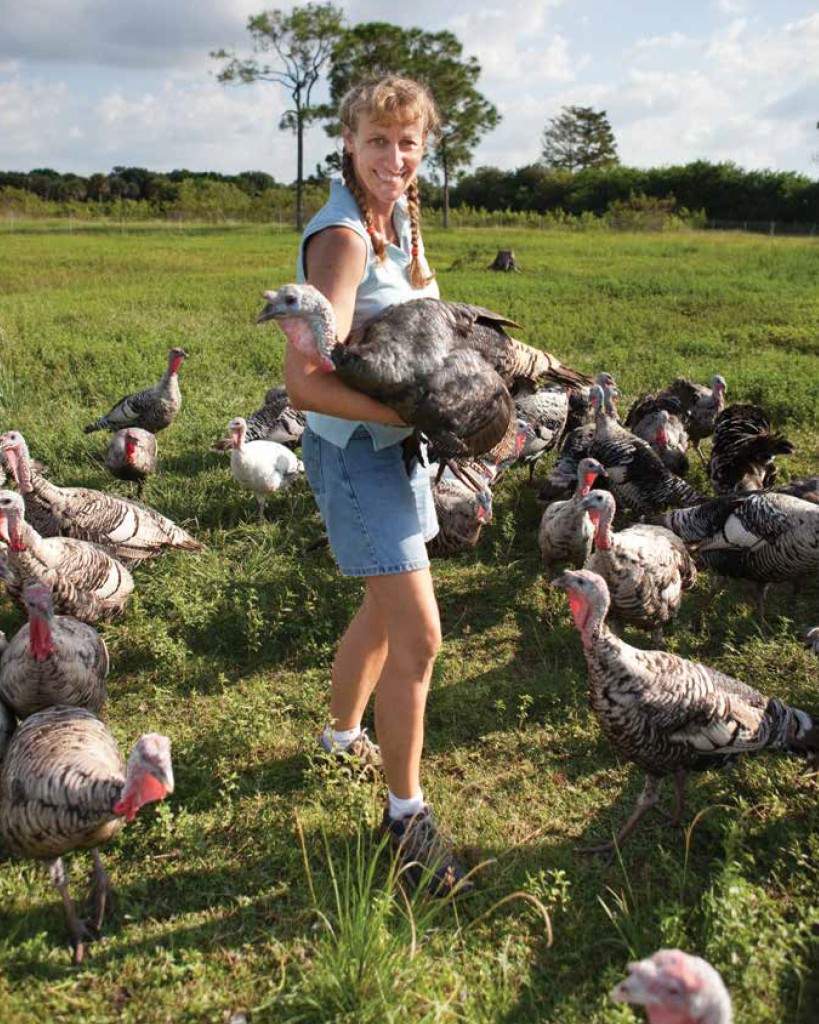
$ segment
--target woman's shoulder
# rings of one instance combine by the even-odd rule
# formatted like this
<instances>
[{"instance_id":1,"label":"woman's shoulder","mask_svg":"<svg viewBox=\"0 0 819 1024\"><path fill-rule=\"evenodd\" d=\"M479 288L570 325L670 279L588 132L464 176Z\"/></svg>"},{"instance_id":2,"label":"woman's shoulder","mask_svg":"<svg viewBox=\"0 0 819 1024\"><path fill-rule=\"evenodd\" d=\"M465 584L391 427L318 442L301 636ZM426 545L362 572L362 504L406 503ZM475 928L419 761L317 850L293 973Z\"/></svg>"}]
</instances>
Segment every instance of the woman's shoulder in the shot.
<instances>
[{"instance_id":1,"label":"woman's shoulder","mask_svg":"<svg viewBox=\"0 0 819 1024\"><path fill-rule=\"evenodd\" d=\"M367 234L358 205L353 195L340 178L335 178L331 180L329 197L324 206L311 218L306 227L303 235L305 239L318 232L330 227L345 227L355 232L366 240Z\"/></svg>"}]
</instances>

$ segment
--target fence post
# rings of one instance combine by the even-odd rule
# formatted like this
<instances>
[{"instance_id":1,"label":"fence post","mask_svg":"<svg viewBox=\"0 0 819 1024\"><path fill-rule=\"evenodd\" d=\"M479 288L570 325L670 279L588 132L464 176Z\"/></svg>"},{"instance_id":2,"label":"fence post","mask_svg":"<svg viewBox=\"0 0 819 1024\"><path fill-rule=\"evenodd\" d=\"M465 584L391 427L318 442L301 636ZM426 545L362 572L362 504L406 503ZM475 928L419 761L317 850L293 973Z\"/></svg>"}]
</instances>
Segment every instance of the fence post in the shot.
<instances>
[{"instance_id":1,"label":"fence post","mask_svg":"<svg viewBox=\"0 0 819 1024\"><path fill-rule=\"evenodd\" d=\"M775 231L775 221L770 221L769 235L774 237Z\"/></svg>"}]
</instances>

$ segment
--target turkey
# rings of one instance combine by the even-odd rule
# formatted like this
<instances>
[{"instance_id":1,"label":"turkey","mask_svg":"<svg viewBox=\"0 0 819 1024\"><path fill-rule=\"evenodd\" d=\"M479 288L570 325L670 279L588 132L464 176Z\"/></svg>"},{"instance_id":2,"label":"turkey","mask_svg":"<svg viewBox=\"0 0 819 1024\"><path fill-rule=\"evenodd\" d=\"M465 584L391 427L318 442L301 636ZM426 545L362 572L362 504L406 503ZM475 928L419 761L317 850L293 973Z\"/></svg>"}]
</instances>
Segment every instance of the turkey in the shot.
<instances>
[{"instance_id":1,"label":"turkey","mask_svg":"<svg viewBox=\"0 0 819 1024\"><path fill-rule=\"evenodd\" d=\"M45 531L34 526L42 536L64 535L98 544L122 560L135 561L158 556L167 548L194 551L203 551L203 545L169 519L153 509L130 500L88 488L58 487L36 471L30 461L26 442L19 432L13 431L0 436L0 448L4 451L24 499L31 494L36 505L34 517L28 516L30 504L26 502L27 517L44 526Z\"/></svg>"},{"instance_id":2,"label":"turkey","mask_svg":"<svg viewBox=\"0 0 819 1024\"><path fill-rule=\"evenodd\" d=\"M628 976L613 988L610 995L614 1001L645 1007L648 1024L733 1024L733 1014L730 996L720 975L706 960L675 949L662 949L646 959L628 964Z\"/></svg>"},{"instance_id":3,"label":"turkey","mask_svg":"<svg viewBox=\"0 0 819 1024\"><path fill-rule=\"evenodd\" d=\"M5 753L15 728L15 719L13 713L0 701L0 768L4 759ZM5 636L0 630L0 651L2 651L5 641Z\"/></svg>"},{"instance_id":4,"label":"turkey","mask_svg":"<svg viewBox=\"0 0 819 1024\"><path fill-rule=\"evenodd\" d=\"M694 507L672 511L661 517L662 524L682 538L693 552L698 565L724 576L755 581L758 589L758 615L764 621L764 603L768 586L773 583L815 578L819 565L819 505L777 492L753 492L746 495L714 499Z\"/></svg>"},{"instance_id":5,"label":"turkey","mask_svg":"<svg viewBox=\"0 0 819 1024\"><path fill-rule=\"evenodd\" d=\"M290 448L299 447L306 424L305 414L289 405L285 387L273 387L266 392L264 403L261 407L246 418L246 441L265 440L282 444ZM233 435L229 432L211 446L212 451L231 451L233 446Z\"/></svg>"},{"instance_id":6,"label":"turkey","mask_svg":"<svg viewBox=\"0 0 819 1024\"><path fill-rule=\"evenodd\" d=\"M427 544L429 553L434 556L444 556L475 548L483 527L492 522L492 495L489 484L489 476L480 491L466 484L446 467L432 488L433 498L440 531ZM486 472L482 466L476 464L475 471L478 475ZM434 463L430 473L435 473Z\"/></svg>"},{"instance_id":7,"label":"turkey","mask_svg":"<svg viewBox=\"0 0 819 1024\"><path fill-rule=\"evenodd\" d=\"M605 403L597 403L594 438L588 452L607 469L609 487L616 497L618 506L631 508L636 515L651 515L667 507L693 504L704 499L690 485L669 471L649 444L623 428L607 409Z\"/></svg>"},{"instance_id":8,"label":"turkey","mask_svg":"<svg viewBox=\"0 0 819 1024\"><path fill-rule=\"evenodd\" d=\"M624 422L624 426L636 435L649 443L657 452L666 467L677 476L685 476L690 468L686 452L690 441L684 425L682 408L678 400L668 397L656 397L652 395L646 395L633 404Z\"/></svg>"},{"instance_id":9,"label":"turkey","mask_svg":"<svg viewBox=\"0 0 819 1024\"><path fill-rule=\"evenodd\" d=\"M518 418L523 420L531 429L532 435L520 454L518 461L529 467L529 481L532 481L536 462L554 448L564 431L569 410L569 392L564 388L557 386L537 388L529 382L523 382L514 392L515 411Z\"/></svg>"},{"instance_id":10,"label":"turkey","mask_svg":"<svg viewBox=\"0 0 819 1024\"><path fill-rule=\"evenodd\" d=\"M43 584L28 584L23 591L23 599L30 619L5 647L0 658L0 697L20 719L55 704L83 707L93 712L99 712L106 698L105 682L109 669L109 659L106 645L94 628L71 617L54 615L51 590Z\"/></svg>"},{"instance_id":11,"label":"turkey","mask_svg":"<svg viewBox=\"0 0 819 1024\"><path fill-rule=\"evenodd\" d=\"M755 491L772 486L776 477L775 456L791 454L794 450L793 444L781 434L771 432L770 420L764 410L757 406L748 404L737 404L726 407L716 420L713 444L708 469L714 491L718 494Z\"/></svg>"},{"instance_id":12,"label":"turkey","mask_svg":"<svg viewBox=\"0 0 819 1024\"><path fill-rule=\"evenodd\" d=\"M577 476L577 485L574 495L568 500L551 503L544 512L538 529L538 542L545 572L553 571L559 564L566 563L574 567L582 567L592 550L593 528L581 505L582 499L590 492L598 476L606 477L605 468L595 459L585 458L579 461Z\"/></svg>"},{"instance_id":13,"label":"turkey","mask_svg":"<svg viewBox=\"0 0 819 1024\"><path fill-rule=\"evenodd\" d=\"M229 422L233 444L231 455L231 471L234 478L240 485L254 492L258 505L259 517L263 522L266 496L291 485L305 468L291 450L280 444L270 441L246 441L246 421L239 416Z\"/></svg>"},{"instance_id":14,"label":"turkey","mask_svg":"<svg viewBox=\"0 0 819 1024\"><path fill-rule=\"evenodd\" d=\"M295 348L312 357L319 356L324 371L335 371L345 384L391 407L405 422L424 432L443 458L471 457L489 451L507 433L514 408L509 390L520 377L535 381L544 377L572 387L587 382L587 378L563 366L553 356L514 340L503 330L514 322L481 307L426 298L391 306L351 333L345 344L338 341L332 306L320 291L309 285L288 285L265 294L267 305L257 319L261 323L275 318Z\"/></svg>"},{"instance_id":15,"label":"turkey","mask_svg":"<svg viewBox=\"0 0 819 1024\"><path fill-rule=\"evenodd\" d=\"M776 488L777 493L789 494L795 496L804 500L819 504L819 476L814 476L795 479L790 481L786 484Z\"/></svg>"},{"instance_id":16,"label":"turkey","mask_svg":"<svg viewBox=\"0 0 819 1024\"><path fill-rule=\"evenodd\" d=\"M97 933L101 928L110 887L97 848L112 839L126 822L133 820L140 808L173 792L174 785L169 738L152 732L139 737L125 766L114 739L106 726L86 709L58 706L31 715L15 730L0 770L0 836L6 849L15 856L48 861L50 878L60 892L77 964L82 963L89 927L81 921L69 893L68 874L61 859L69 851L91 849L94 860L93 886L94 914L89 926Z\"/></svg>"},{"instance_id":17,"label":"turkey","mask_svg":"<svg viewBox=\"0 0 819 1024\"><path fill-rule=\"evenodd\" d=\"M817 626L808 631L805 636L805 646L816 655L819 656L819 626Z\"/></svg>"},{"instance_id":18,"label":"turkey","mask_svg":"<svg viewBox=\"0 0 819 1024\"><path fill-rule=\"evenodd\" d=\"M613 841L590 849L586 852L608 852L622 845L646 812L657 803L662 778L674 774L676 786L674 822L678 825L684 809L685 780L687 771L722 767L740 753L756 753L768 748L806 756L815 764L819 755L819 730L811 716L716 670L663 651L648 651L631 647L607 629L605 621L609 606L609 590L601 576L588 570L566 571L551 583L567 592L571 612L582 641L588 672L590 704L610 742L624 759L634 762L646 772L646 781L634 811Z\"/></svg>"},{"instance_id":19,"label":"turkey","mask_svg":"<svg viewBox=\"0 0 819 1024\"><path fill-rule=\"evenodd\" d=\"M658 399L672 398L678 401L682 409L688 434L701 460L705 464L700 442L712 434L717 416L721 413L725 405L726 382L721 375L714 375L710 388L692 382L684 378L678 378L657 395Z\"/></svg>"},{"instance_id":20,"label":"turkey","mask_svg":"<svg viewBox=\"0 0 819 1024\"><path fill-rule=\"evenodd\" d=\"M146 478L156 472L157 456L157 445L156 436L148 431L135 427L119 430L113 435L109 444L105 458L105 466L115 478L137 483L137 498L141 500Z\"/></svg>"},{"instance_id":21,"label":"turkey","mask_svg":"<svg viewBox=\"0 0 819 1024\"><path fill-rule=\"evenodd\" d=\"M125 397L110 409L108 413L84 427L85 434L101 430L115 431L127 427L138 427L156 433L170 426L180 411L182 399L178 379L180 365L189 354L182 348L173 348L169 351L167 369L159 381L151 387Z\"/></svg>"},{"instance_id":22,"label":"turkey","mask_svg":"<svg viewBox=\"0 0 819 1024\"><path fill-rule=\"evenodd\" d=\"M590 386L586 420L566 433L561 444L559 458L548 475L538 495L540 501L549 502L570 497L572 489L576 483L579 463L585 457L589 457L595 434L597 411L604 402L611 416L616 419L618 415L614 399L619 393L613 383L601 383ZM597 379L606 378L610 381L614 379L608 374L599 374Z\"/></svg>"},{"instance_id":23,"label":"turkey","mask_svg":"<svg viewBox=\"0 0 819 1024\"><path fill-rule=\"evenodd\" d=\"M651 641L661 646L663 639L663 627L673 619L679 609L683 591L691 588L696 581L697 571L684 543L671 531L656 525L638 524L616 533L610 531L616 509L613 494L595 489L580 501L581 508L587 512L594 529L594 550L583 567L602 576L608 586L613 614L618 620L651 632Z\"/></svg>"},{"instance_id":24,"label":"turkey","mask_svg":"<svg viewBox=\"0 0 819 1024\"><path fill-rule=\"evenodd\" d=\"M43 538L25 521L23 500L17 493L0 489L0 539L9 545L4 572L7 589L12 597L20 600L24 583L31 581L44 583L51 586L55 610L90 623L110 618L122 612L133 589L133 579L125 566L97 545L72 538Z\"/></svg>"}]
</instances>

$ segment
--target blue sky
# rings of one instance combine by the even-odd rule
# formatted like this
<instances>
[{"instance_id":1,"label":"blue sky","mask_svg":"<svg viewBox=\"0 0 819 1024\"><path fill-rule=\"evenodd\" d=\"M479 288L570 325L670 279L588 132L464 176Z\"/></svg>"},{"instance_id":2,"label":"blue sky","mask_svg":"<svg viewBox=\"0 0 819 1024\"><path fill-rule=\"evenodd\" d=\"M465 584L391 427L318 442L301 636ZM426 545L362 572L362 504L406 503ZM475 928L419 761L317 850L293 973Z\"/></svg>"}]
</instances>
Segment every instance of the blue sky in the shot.
<instances>
[{"instance_id":1,"label":"blue sky","mask_svg":"<svg viewBox=\"0 0 819 1024\"><path fill-rule=\"evenodd\" d=\"M531 0L526 4L416 0L410 5L360 0L342 4L349 22L376 20L454 31L483 67L480 88L501 110L503 121L477 148L474 163L511 168L538 159L543 125L566 104L577 103L607 110L624 163L640 166L729 158L744 166L819 173L819 5L801 0L695 0L675 5L641 0ZM0 170L47 166L85 174L123 164L166 170L182 167L230 172L262 168L281 180L291 180L295 171L294 138L276 128L288 98L273 85L227 88L216 83L208 50L223 46L247 52L246 17L265 8L258 0L143 0L139 5L103 0L0 0ZM314 127L307 141L308 170L332 148L320 127Z\"/></svg>"}]
</instances>

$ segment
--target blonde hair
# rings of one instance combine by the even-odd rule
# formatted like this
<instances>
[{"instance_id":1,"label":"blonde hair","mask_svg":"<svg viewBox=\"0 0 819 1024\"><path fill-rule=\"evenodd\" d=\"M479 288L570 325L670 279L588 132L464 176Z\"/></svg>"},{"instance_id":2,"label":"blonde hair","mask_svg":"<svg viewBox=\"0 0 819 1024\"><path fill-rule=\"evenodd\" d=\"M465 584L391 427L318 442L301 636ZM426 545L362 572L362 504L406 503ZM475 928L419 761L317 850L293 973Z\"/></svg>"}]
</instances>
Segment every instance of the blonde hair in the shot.
<instances>
[{"instance_id":1,"label":"blonde hair","mask_svg":"<svg viewBox=\"0 0 819 1024\"><path fill-rule=\"evenodd\" d=\"M357 129L359 117L364 113L377 123L390 125L420 121L423 138L440 130L440 117L435 103L426 87L414 80L397 76L387 76L379 79L366 80L348 90L340 104L339 115L342 127L353 134ZM419 253L421 210L417 180L413 177L406 189L411 236L411 261L409 267L409 279L413 288L422 288L432 280L434 272L427 276L421 264ZM376 256L383 261L386 257L386 241L383 235L374 228L372 214L368 207L364 190L356 176L352 157L345 147L342 160L342 173L344 182L357 201Z\"/></svg>"}]
</instances>

